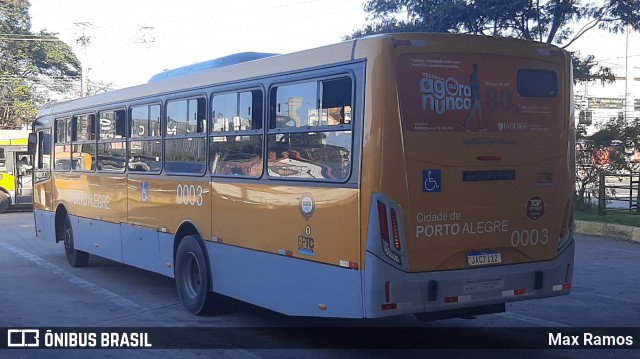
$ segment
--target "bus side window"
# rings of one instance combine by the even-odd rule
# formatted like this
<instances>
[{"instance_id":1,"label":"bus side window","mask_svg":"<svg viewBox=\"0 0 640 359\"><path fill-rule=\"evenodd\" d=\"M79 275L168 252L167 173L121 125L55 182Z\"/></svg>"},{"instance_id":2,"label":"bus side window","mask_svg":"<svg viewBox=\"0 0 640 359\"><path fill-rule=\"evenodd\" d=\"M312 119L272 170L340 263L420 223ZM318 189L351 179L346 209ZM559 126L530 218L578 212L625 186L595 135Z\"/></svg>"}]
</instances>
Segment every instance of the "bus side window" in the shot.
<instances>
[{"instance_id":1,"label":"bus side window","mask_svg":"<svg viewBox=\"0 0 640 359\"><path fill-rule=\"evenodd\" d=\"M71 164L71 169L75 171L94 171L96 167L95 162L96 161L90 160L96 156L96 149L95 114L76 115L72 119L74 132L72 136L72 151L71 155L72 159Z\"/></svg>"},{"instance_id":2,"label":"bus side window","mask_svg":"<svg viewBox=\"0 0 640 359\"><path fill-rule=\"evenodd\" d=\"M162 146L160 128L160 105L156 104L130 107L131 136L128 148L128 159L127 166L129 171L148 173L159 173L161 170Z\"/></svg>"},{"instance_id":3,"label":"bus side window","mask_svg":"<svg viewBox=\"0 0 640 359\"><path fill-rule=\"evenodd\" d=\"M115 111L115 124L116 138L125 138L127 137L126 128L126 114L124 110L117 110L119 111Z\"/></svg>"},{"instance_id":4,"label":"bus side window","mask_svg":"<svg viewBox=\"0 0 640 359\"><path fill-rule=\"evenodd\" d=\"M71 146L70 142L71 138L71 117L64 117L55 119L55 147L54 170L59 171L69 171L71 167L70 165L71 157Z\"/></svg>"},{"instance_id":5,"label":"bus side window","mask_svg":"<svg viewBox=\"0 0 640 359\"><path fill-rule=\"evenodd\" d=\"M239 176L258 177L262 175L263 169L263 161L262 150L263 146L262 123L263 116L262 111L263 93L259 90L254 90L215 95L212 100L212 128L209 147L209 167L211 172L216 175L228 176Z\"/></svg>"},{"instance_id":6,"label":"bus side window","mask_svg":"<svg viewBox=\"0 0 640 359\"><path fill-rule=\"evenodd\" d=\"M164 167L167 172L172 173L195 174L203 174L206 170L207 145L206 138L206 100L203 98L195 98L193 99L178 100L168 102L167 107L166 137L164 143L165 158Z\"/></svg>"},{"instance_id":7,"label":"bus side window","mask_svg":"<svg viewBox=\"0 0 640 359\"><path fill-rule=\"evenodd\" d=\"M126 111L119 109L118 110L100 111L98 116L100 129L99 134L97 153L97 169L102 171L119 172L124 172L126 160Z\"/></svg>"},{"instance_id":8,"label":"bus side window","mask_svg":"<svg viewBox=\"0 0 640 359\"><path fill-rule=\"evenodd\" d=\"M67 118L60 118L55 120L55 129L56 135L55 142L56 144L60 143L64 143L68 142L67 123L69 119Z\"/></svg>"},{"instance_id":9,"label":"bus side window","mask_svg":"<svg viewBox=\"0 0 640 359\"><path fill-rule=\"evenodd\" d=\"M5 150L4 148L0 148L0 171L6 171L6 165Z\"/></svg>"},{"instance_id":10,"label":"bus side window","mask_svg":"<svg viewBox=\"0 0 640 359\"><path fill-rule=\"evenodd\" d=\"M51 129L46 129L37 132L37 143L36 156L35 169L37 170L50 171L51 153Z\"/></svg>"},{"instance_id":11,"label":"bus side window","mask_svg":"<svg viewBox=\"0 0 640 359\"><path fill-rule=\"evenodd\" d=\"M334 80L327 80L321 82L322 99L321 106L322 115L324 124L330 125L351 124L352 83L350 78L341 78Z\"/></svg>"},{"instance_id":12,"label":"bus side window","mask_svg":"<svg viewBox=\"0 0 640 359\"><path fill-rule=\"evenodd\" d=\"M268 172L271 177L281 178L335 181L347 181L351 172L352 138L351 118L352 114L352 96L353 86L351 77L341 77L279 86L271 89L270 127L268 133Z\"/></svg>"}]
</instances>

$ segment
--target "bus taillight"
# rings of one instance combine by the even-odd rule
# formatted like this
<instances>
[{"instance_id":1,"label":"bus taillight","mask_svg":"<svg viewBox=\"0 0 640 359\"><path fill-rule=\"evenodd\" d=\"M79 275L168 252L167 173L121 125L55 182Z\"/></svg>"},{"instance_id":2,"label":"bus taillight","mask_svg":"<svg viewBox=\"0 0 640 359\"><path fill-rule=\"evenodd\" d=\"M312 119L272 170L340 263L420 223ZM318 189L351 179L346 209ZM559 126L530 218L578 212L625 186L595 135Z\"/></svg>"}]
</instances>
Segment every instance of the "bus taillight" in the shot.
<instances>
[{"instance_id":1,"label":"bus taillight","mask_svg":"<svg viewBox=\"0 0 640 359\"><path fill-rule=\"evenodd\" d=\"M398 225L397 217L395 209L391 208L391 217L392 231L394 247L396 250L400 250L401 248L400 240L399 236Z\"/></svg>"},{"instance_id":2,"label":"bus taillight","mask_svg":"<svg viewBox=\"0 0 640 359\"><path fill-rule=\"evenodd\" d=\"M389 236L387 216L387 212L386 205L380 201L377 201L379 219L381 239L388 244L389 244Z\"/></svg>"},{"instance_id":3,"label":"bus taillight","mask_svg":"<svg viewBox=\"0 0 640 359\"><path fill-rule=\"evenodd\" d=\"M389 214L386 204L378 199L377 203L380 231L380 235L383 251L386 256L397 264L401 265L402 261L400 255L392 250L399 251L401 248L398 221L396 211L394 208L390 208L390 211L393 240L393 250L390 241L389 224L388 220Z\"/></svg>"}]
</instances>

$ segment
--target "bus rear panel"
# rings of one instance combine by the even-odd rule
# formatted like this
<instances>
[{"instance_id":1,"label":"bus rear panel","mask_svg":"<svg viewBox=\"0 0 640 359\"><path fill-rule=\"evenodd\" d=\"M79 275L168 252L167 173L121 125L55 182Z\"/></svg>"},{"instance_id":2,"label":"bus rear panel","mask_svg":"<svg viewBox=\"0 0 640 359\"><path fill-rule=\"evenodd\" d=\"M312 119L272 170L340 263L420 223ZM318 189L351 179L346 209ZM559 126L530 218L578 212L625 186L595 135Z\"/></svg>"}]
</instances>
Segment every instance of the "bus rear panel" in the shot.
<instances>
[{"instance_id":1,"label":"bus rear panel","mask_svg":"<svg viewBox=\"0 0 640 359\"><path fill-rule=\"evenodd\" d=\"M390 39L389 65L393 73L399 106L394 109L378 108L371 111L380 114L380 143L371 145L382 150L376 160L364 158L365 168L369 160L380 161L378 182L372 183L368 213L365 280L366 316L371 317L423 312L452 311L475 308L480 312L501 310L506 302L566 294L570 291L574 248L571 231L572 219L574 129L572 119L569 55L551 46L530 44L514 40L477 38L461 47L453 36L399 36Z\"/></svg>"}]
</instances>

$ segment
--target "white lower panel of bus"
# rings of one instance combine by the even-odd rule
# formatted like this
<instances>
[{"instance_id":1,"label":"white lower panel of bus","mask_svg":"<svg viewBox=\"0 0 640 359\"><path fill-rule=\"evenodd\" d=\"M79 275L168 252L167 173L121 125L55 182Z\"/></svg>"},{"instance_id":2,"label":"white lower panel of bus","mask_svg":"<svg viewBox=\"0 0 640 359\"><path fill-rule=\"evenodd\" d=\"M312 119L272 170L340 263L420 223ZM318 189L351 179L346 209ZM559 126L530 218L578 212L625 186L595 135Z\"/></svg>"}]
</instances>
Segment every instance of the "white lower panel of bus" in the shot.
<instances>
[{"instance_id":1,"label":"white lower panel of bus","mask_svg":"<svg viewBox=\"0 0 640 359\"><path fill-rule=\"evenodd\" d=\"M160 232L155 229L122 223L114 223L70 215L70 220L74 236L75 248L88 253L165 275L174 278L173 265L173 243L174 235ZM55 228L55 216L54 212L35 210L34 215L36 222L36 232L38 237L47 240L56 241Z\"/></svg>"},{"instance_id":2,"label":"white lower panel of bus","mask_svg":"<svg viewBox=\"0 0 640 359\"><path fill-rule=\"evenodd\" d=\"M360 271L346 268L318 263L275 254L261 252L217 243L207 242L207 248L210 259L214 291L250 303L289 315L353 318L363 318L361 280Z\"/></svg>"},{"instance_id":3,"label":"white lower panel of bus","mask_svg":"<svg viewBox=\"0 0 640 359\"><path fill-rule=\"evenodd\" d=\"M55 217L53 212L40 210L35 209L34 212L34 216L36 228L36 234L38 238L48 241L56 241L55 232Z\"/></svg>"},{"instance_id":4,"label":"white lower panel of bus","mask_svg":"<svg viewBox=\"0 0 640 359\"><path fill-rule=\"evenodd\" d=\"M571 244L554 260L549 261L445 271L418 273L401 272L367 251L364 279L365 316L371 318L416 313L433 312L485 306L516 301L569 294L572 274L575 243L572 239ZM536 271L538 273L539 289L535 289Z\"/></svg>"},{"instance_id":5,"label":"white lower panel of bus","mask_svg":"<svg viewBox=\"0 0 640 359\"><path fill-rule=\"evenodd\" d=\"M108 222L69 215L72 226L75 248L98 256L119 262L123 262L122 257L122 243L121 238L120 225Z\"/></svg>"}]
</instances>

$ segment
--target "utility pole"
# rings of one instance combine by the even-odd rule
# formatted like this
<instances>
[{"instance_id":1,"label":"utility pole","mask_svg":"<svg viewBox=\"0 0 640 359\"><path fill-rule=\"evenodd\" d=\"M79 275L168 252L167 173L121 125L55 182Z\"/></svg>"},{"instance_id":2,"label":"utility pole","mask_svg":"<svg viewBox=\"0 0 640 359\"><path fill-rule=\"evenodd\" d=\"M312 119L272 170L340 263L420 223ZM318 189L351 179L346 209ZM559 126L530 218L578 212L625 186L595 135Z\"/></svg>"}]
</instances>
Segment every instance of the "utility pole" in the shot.
<instances>
[{"instance_id":1,"label":"utility pole","mask_svg":"<svg viewBox=\"0 0 640 359\"><path fill-rule=\"evenodd\" d=\"M140 33L140 36L134 40L134 43L141 44L143 44L148 50L155 41L155 37L151 34L155 27L147 26L142 26L136 34Z\"/></svg>"},{"instance_id":2,"label":"utility pole","mask_svg":"<svg viewBox=\"0 0 640 359\"><path fill-rule=\"evenodd\" d=\"M625 58L625 98L624 109L625 127L628 123L629 117L634 109L634 105L631 92L630 93L632 86L630 89L629 83L633 84L633 72L630 76L629 71L629 33L631 29L627 23L626 30Z\"/></svg>"},{"instance_id":3,"label":"utility pole","mask_svg":"<svg viewBox=\"0 0 640 359\"><path fill-rule=\"evenodd\" d=\"M76 43L80 45L83 49L84 54L84 58L82 62L82 69L81 88L80 92L81 97L86 97L88 92L88 72L87 61L88 63L87 49L91 41L91 36L87 35L86 32L87 28L91 25L90 22L78 22L73 24L77 26L81 29L81 35L76 38Z\"/></svg>"}]
</instances>

